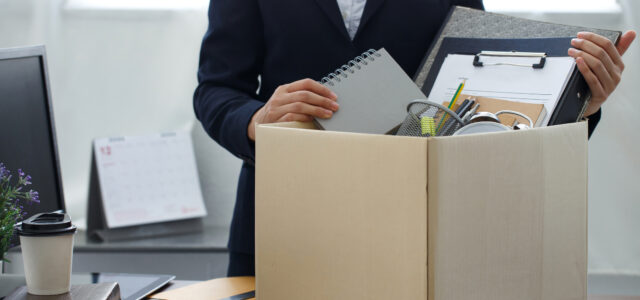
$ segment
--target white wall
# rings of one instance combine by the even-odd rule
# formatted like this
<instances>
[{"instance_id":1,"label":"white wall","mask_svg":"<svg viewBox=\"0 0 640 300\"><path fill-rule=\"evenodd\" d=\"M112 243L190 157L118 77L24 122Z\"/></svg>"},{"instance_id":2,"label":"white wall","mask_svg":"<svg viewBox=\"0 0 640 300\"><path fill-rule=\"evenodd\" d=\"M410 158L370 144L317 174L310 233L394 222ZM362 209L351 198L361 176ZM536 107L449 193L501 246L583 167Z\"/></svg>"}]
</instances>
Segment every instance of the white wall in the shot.
<instances>
[{"instance_id":1,"label":"white wall","mask_svg":"<svg viewBox=\"0 0 640 300\"><path fill-rule=\"evenodd\" d=\"M64 0L0 0L0 47L42 44L47 46L55 116L57 124L66 202L73 220L82 220L85 216L91 140L96 137L142 134L190 127L193 116L191 98L195 87L198 50L207 23L205 10L77 12L64 11ZM640 42L636 42L625 56L627 67L619 88L604 107L604 117L590 142L589 267L591 272L640 273L640 239L637 232L640 227L640 185L640 135L637 131L640 106L635 87L640 83ZM208 139L201 130L194 130L204 190L210 214L207 222L226 227L230 220L240 162ZM614 29L640 28L640 2L629 0L623 2L624 16L589 14L532 14L527 17L557 22Z\"/></svg>"},{"instance_id":2,"label":"white wall","mask_svg":"<svg viewBox=\"0 0 640 300\"><path fill-rule=\"evenodd\" d=\"M638 39L625 55L626 67L620 87L602 110L605 114L601 123L590 143L589 178L590 189L589 224L589 257L590 269L594 272L640 274L640 149L640 99L638 95L638 86L640 82L640 39ZM640 33L640 2L633 0L623 0L622 3L625 8L624 17L611 24L610 28L631 28ZM591 23L598 24L598 20L585 20L585 24Z\"/></svg>"},{"instance_id":3,"label":"white wall","mask_svg":"<svg viewBox=\"0 0 640 300\"><path fill-rule=\"evenodd\" d=\"M624 56L626 67L620 85L603 107L603 118L589 142L589 259L589 273L615 273L640 274L640 197L640 133L639 128L640 100L637 95L640 82L640 39L637 39ZM622 0L622 14L600 14L594 13L578 14L510 13L518 16L545 21L581 26L620 30L633 29L640 33L640 1L630 0Z\"/></svg>"},{"instance_id":4,"label":"white wall","mask_svg":"<svg viewBox=\"0 0 640 300\"><path fill-rule=\"evenodd\" d=\"M86 212L89 168L92 138L101 137L143 134L189 128L193 122L192 95L197 83L196 76L200 43L207 26L206 10L128 11L82 11L66 10L64 0L0 0L0 47L8 47L39 44L46 44L50 79L67 208L72 218L83 224ZM200 154L211 153L199 157L204 192L209 212L208 223L221 226L229 226L240 162L207 138L196 123L196 147Z\"/></svg>"}]
</instances>

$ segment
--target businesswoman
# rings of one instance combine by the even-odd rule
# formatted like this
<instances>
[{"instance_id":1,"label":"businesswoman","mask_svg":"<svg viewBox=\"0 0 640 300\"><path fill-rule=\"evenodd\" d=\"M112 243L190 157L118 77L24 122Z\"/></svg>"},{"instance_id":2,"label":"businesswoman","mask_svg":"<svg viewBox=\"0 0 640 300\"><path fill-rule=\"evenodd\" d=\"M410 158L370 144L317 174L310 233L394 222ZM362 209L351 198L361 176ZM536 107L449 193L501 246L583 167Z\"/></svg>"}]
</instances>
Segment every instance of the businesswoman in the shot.
<instances>
[{"instance_id":1,"label":"businesswoman","mask_svg":"<svg viewBox=\"0 0 640 300\"><path fill-rule=\"evenodd\" d=\"M230 258L228 276L254 275L254 145L256 124L287 121L309 121L313 118L329 118L339 107L340 100L328 89L316 81L347 61L369 49L386 48L407 74L413 75L451 7L456 4L483 10L482 0L215 0L211 0L209 11L209 26L202 43L198 76L199 84L194 95L194 108L197 116L210 136L234 155L244 160L239 180L229 242ZM575 58L592 91L593 97L587 112L591 132L600 117L600 106L617 85L624 67L621 56L635 37L635 33L629 31L622 38L617 48L603 37L589 33L579 33L568 53Z\"/></svg>"}]
</instances>

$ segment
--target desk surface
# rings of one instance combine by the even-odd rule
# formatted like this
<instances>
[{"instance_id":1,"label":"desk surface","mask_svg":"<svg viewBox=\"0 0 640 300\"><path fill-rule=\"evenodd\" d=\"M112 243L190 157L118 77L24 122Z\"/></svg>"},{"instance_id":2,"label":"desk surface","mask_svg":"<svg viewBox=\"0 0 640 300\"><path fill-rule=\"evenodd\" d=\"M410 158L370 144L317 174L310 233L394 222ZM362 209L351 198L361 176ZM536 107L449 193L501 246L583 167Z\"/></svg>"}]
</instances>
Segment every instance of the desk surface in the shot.
<instances>
[{"instance_id":1,"label":"desk surface","mask_svg":"<svg viewBox=\"0 0 640 300\"><path fill-rule=\"evenodd\" d=\"M589 300L640 300L640 276L608 275L590 274L588 277ZM0 275L0 297L9 293L18 286L24 285L24 277L17 275ZM194 284L200 281L185 281L177 280L172 282L165 288L161 291L168 291Z\"/></svg>"},{"instance_id":2,"label":"desk surface","mask_svg":"<svg viewBox=\"0 0 640 300\"><path fill-rule=\"evenodd\" d=\"M589 291L588 300L640 300L640 276L610 275L605 275L593 274L588 276ZM169 291L188 286L200 282L196 281L181 281L177 280L169 284L156 295ZM241 285L237 293L241 293L245 291L245 286ZM228 279L217 279L213 281L223 281ZM232 282L229 282L225 285L233 286ZM152 295L150 299L164 299L162 298L155 298Z\"/></svg>"},{"instance_id":3,"label":"desk surface","mask_svg":"<svg viewBox=\"0 0 640 300\"><path fill-rule=\"evenodd\" d=\"M198 232L176 235L132 240L128 240L113 242L102 242L88 238L86 231L80 231L76 234L74 248L75 251L108 252L118 251L137 252L176 252L185 251L192 252L196 251L209 252L226 252L229 233L229 229L224 227L205 226L202 232Z\"/></svg>"},{"instance_id":4,"label":"desk surface","mask_svg":"<svg viewBox=\"0 0 640 300\"><path fill-rule=\"evenodd\" d=\"M78 231L74 238L74 245L73 268L75 272L88 273L94 272L125 273L174 274L180 279L191 280L202 280L225 276L228 263L228 251L226 247L228 238L228 229L224 227L205 226L203 231L188 234L111 242L102 242L87 238L85 231ZM5 264L4 272L17 274L24 272L20 247L9 250L8 258L15 263Z\"/></svg>"},{"instance_id":5,"label":"desk surface","mask_svg":"<svg viewBox=\"0 0 640 300\"><path fill-rule=\"evenodd\" d=\"M147 238L142 239L105 242L98 241L88 237L86 231L79 229L74 238L74 252L143 252L147 253L160 252L227 252L227 245L229 233L229 229L225 227L205 226L202 232L198 232L176 235ZM9 251L20 251L19 247L15 247Z\"/></svg>"}]
</instances>

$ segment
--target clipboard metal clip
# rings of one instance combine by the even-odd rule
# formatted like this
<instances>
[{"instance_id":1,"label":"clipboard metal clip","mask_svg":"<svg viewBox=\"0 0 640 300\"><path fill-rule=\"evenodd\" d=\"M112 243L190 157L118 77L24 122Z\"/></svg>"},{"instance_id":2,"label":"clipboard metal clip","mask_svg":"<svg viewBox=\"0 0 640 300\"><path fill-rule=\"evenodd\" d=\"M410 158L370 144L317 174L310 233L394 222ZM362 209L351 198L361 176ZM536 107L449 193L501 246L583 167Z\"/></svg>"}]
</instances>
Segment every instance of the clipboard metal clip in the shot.
<instances>
[{"instance_id":1,"label":"clipboard metal clip","mask_svg":"<svg viewBox=\"0 0 640 300\"><path fill-rule=\"evenodd\" d=\"M526 67L531 67L535 69L542 69L545 65L547 54L540 52L529 52L507 51L482 51L476 54L473 63L474 67L480 67L492 65L506 65ZM540 58L539 63L529 64L523 64L503 62L489 63L484 63L480 61L480 56L505 57L529 57Z\"/></svg>"}]
</instances>

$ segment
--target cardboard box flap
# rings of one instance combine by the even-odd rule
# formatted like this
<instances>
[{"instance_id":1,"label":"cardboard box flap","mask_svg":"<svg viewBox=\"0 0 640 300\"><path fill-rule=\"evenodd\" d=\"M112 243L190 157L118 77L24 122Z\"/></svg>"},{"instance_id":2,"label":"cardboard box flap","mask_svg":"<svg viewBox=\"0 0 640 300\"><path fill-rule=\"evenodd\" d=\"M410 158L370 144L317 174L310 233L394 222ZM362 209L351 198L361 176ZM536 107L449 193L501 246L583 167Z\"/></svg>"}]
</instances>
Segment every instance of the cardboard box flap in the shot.
<instances>
[{"instance_id":1,"label":"cardboard box flap","mask_svg":"<svg viewBox=\"0 0 640 300\"><path fill-rule=\"evenodd\" d=\"M261 124L257 126L260 127L272 127L283 128L304 129L318 129L316 125L314 123L310 122L299 122L295 121L297 122L285 122L275 123Z\"/></svg>"},{"instance_id":2,"label":"cardboard box flap","mask_svg":"<svg viewBox=\"0 0 640 300\"><path fill-rule=\"evenodd\" d=\"M586 299L587 237L586 227L587 205L587 129L586 122L523 131L430 139L428 147L428 157L429 299Z\"/></svg>"},{"instance_id":3,"label":"cardboard box flap","mask_svg":"<svg viewBox=\"0 0 640 300\"><path fill-rule=\"evenodd\" d=\"M268 299L281 299L283 294L290 299L426 299L427 280L426 275L427 217L426 196L427 170L427 139L419 138L333 132L317 130L294 129L300 123L281 126L258 126L256 149L256 259L257 297Z\"/></svg>"}]
</instances>

